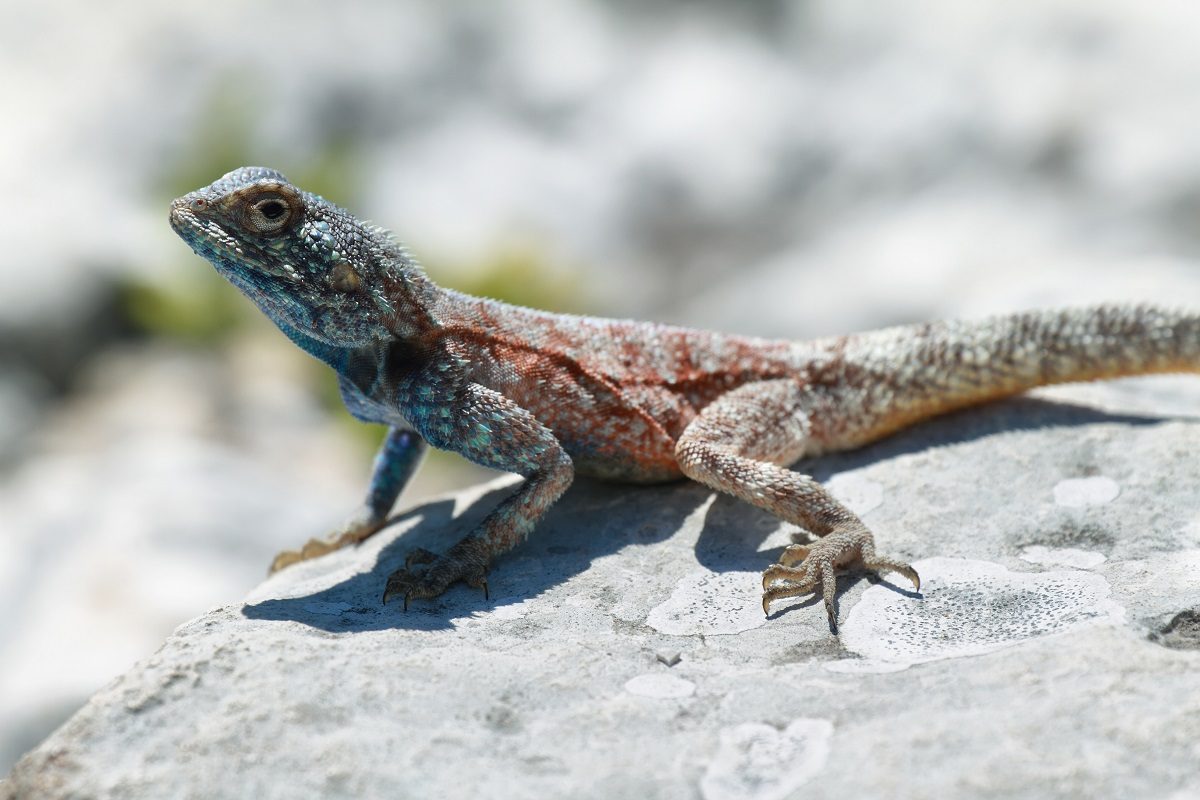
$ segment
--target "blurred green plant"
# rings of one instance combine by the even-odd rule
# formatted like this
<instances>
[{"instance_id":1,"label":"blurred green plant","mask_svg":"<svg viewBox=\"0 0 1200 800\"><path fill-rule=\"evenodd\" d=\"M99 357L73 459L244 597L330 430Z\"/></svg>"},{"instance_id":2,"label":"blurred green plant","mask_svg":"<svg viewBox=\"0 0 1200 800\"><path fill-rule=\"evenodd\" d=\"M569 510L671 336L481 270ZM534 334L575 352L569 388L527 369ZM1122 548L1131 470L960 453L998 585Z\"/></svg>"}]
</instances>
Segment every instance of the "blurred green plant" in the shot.
<instances>
[{"instance_id":1,"label":"blurred green plant","mask_svg":"<svg viewBox=\"0 0 1200 800\"><path fill-rule=\"evenodd\" d=\"M243 328L257 312L237 291L211 269L180 271L168 281L127 280L118 289L124 315L135 331L149 336L172 339L194 344L215 346Z\"/></svg>"},{"instance_id":2,"label":"blurred green plant","mask_svg":"<svg viewBox=\"0 0 1200 800\"><path fill-rule=\"evenodd\" d=\"M577 268L565 267L550 260L547 248L528 242L498 246L486 260L476 264L441 267L437 262L427 265L430 276L439 283L475 296L487 297L518 305L564 313L588 313L588 295L583 291L585 271Z\"/></svg>"},{"instance_id":3,"label":"blurred green plant","mask_svg":"<svg viewBox=\"0 0 1200 800\"><path fill-rule=\"evenodd\" d=\"M327 197L351 198L358 185L363 143L352 129L336 125L308 132L316 137L303 143L303 151L281 156L278 145L265 143L259 120L270 118L272 99L253 83L244 80L244 70L232 69L218 76L214 81L205 101L197 105L189 135L179 143L181 157L167 160L169 164L156 181L159 192L168 199L211 183L215 178L237 167L256 164L279 168L297 185Z\"/></svg>"}]
</instances>

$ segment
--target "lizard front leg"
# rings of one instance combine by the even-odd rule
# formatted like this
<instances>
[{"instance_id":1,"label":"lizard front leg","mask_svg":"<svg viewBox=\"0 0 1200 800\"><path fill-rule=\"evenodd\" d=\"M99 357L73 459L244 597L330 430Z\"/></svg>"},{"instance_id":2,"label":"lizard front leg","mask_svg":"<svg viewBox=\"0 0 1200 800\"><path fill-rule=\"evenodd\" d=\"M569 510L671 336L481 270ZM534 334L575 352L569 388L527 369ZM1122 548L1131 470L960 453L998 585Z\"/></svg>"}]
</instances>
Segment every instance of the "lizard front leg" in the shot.
<instances>
[{"instance_id":1,"label":"lizard front leg","mask_svg":"<svg viewBox=\"0 0 1200 800\"><path fill-rule=\"evenodd\" d=\"M831 627L836 630L835 577L837 568L858 564L875 571L898 571L919 587L919 575L907 563L875 553L873 536L863 523L814 479L783 467L802 456L810 440L805 388L794 379L776 379L744 385L714 400L689 424L676 444L676 457L684 474L713 488L726 492L802 527L822 539L813 545L793 545L783 552L780 564L773 565L763 572L763 607L766 612L772 600L802 595L821 589Z\"/></svg>"},{"instance_id":2,"label":"lizard front leg","mask_svg":"<svg viewBox=\"0 0 1200 800\"><path fill-rule=\"evenodd\" d=\"M515 492L493 509L476 529L441 556L420 549L409 556L406 566L389 575L382 602L401 595L405 600L438 596L459 579L486 592L486 570L492 559L524 540L553 502L559 498L573 480L574 470L572 461L555 436L528 411L497 392L477 384L468 384L449 401L417 407L410 418L432 445L455 451L479 465L523 475L527 479Z\"/></svg>"},{"instance_id":3,"label":"lizard front leg","mask_svg":"<svg viewBox=\"0 0 1200 800\"><path fill-rule=\"evenodd\" d=\"M424 440L414 431L402 428L392 427L385 438L375 459L371 483L363 506L344 526L323 539L310 539L301 549L283 551L276 556L269 569L271 573L295 563L317 557L349 545L364 541L382 528L399 494L415 472L428 448Z\"/></svg>"}]
</instances>

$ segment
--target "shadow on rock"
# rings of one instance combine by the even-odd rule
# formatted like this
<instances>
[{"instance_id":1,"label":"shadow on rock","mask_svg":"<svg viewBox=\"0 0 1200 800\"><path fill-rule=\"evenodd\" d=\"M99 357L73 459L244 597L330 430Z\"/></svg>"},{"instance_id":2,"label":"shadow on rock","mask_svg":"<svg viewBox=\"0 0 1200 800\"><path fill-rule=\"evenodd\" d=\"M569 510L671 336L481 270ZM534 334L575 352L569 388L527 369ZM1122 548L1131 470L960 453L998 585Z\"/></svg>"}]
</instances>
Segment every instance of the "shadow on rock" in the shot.
<instances>
[{"instance_id":1,"label":"shadow on rock","mask_svg":"<svg viewBox=\"0 0 1200 800\"><path fill-rule=\"evenodd\" d=\"M396 599L386 606L380 603L388 575L403 566L406 554L417 547L441 553L476 526L514 488L507 484L486 493L455 517L453 501L443 500L415 508L393 519L388 528L404 527L380 552L374 567L325 589L300 597L272 599L245 606L242 612L250 619L293 621L329 632L351 632L401 628L427 630L450 629L452 619L533 597L586 570L593 560L632 544L651 544L667 540L679 530L685 518L712 495L708 489L688 481L653 487L635 487L580 479L539 525L532 538L496 561L489 576L489 596L458 583L439 598L412 600L406 612ZM1149 424L1164 421L1159 418L1106 413L1089 408L1028 398L1017 399L947 415L864 448L801 462L795 467L823 481L836 474L896 456L969 441L998 433L1100 423ZM773 515L721 494L708 507L695 550L698 563L715 572L758 571L778 559L781 547L759 552L760 543L781 524ZM850 585L840 581L839 595Z\"/></svg>"},{"instance_id":2,"label":"shadow on rock","mask_svg":"<svg viewBox=\"0 0 1200 800\"><path fill-rule=\"evenodd\" d=\"M297 622L329 632L357 632L388 629L440 630L453 628L452 619L533 597L586 570L594 559L616 552L627 545L659 543L676 533L689 513L705 501L710 494L700 486L684 483L635 488L580 479L544 518L530 539L496 561L489 574L489 595L457 583L439 598L411 600L406 612L401 601L393 599L385 607L381 602L388 575L403 566L408 552L420 547L440 553L474 528L514 487L509 484L486 493L455 517L453 501L444 500L417 507L393 519L380 535L386 537L388 529L409 525L384 546L370 572L360 572L339 583L304 596L266 600L243 607L243 614L250 619Z\"/></svg>"}]
</instances>

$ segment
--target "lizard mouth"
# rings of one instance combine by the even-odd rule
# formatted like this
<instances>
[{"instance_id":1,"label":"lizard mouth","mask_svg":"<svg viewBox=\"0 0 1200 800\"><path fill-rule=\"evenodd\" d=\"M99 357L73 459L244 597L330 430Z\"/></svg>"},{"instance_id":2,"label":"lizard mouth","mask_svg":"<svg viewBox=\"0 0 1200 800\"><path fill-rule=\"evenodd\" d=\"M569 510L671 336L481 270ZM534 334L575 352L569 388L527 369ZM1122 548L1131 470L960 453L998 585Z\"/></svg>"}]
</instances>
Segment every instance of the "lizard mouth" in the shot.
<instances>
[{"instance_id":1,"label":"lizard mouth","mask_svg":"<svg viewBox=\"0 0 1200 800\"><path fill-rule=\"evenodd\" d=\"M212 263L220 271L236 283L239 277L254 284L270 278L295 281L297 277L295 269L286 264L277 264L274 255L239 237L217 221L195 213L185 197L172 202L169 217L171 227L191 248L194 252Z\"/></svg>"},{"instance_id":2,"label":"lizard mouth","mask_svg":"<svg viewBox=\"0 0 1200 800\"><path fill-rule=\"evenodd\" d=\"M169 219L173 229L195 253L211 263L215 269L281 325L285 322L290 326L319 336L315 330L312 311L294 297L295 292L289 289L297 279L296 271L288 266L277 267L271 254L239 238L215 220L208 219L192 210L188 197L176 199L171 205Z\"/></svg>"},{"instance_id":3,"label":"lizard mouth","mask_svg":"<svg viewBox=\"0 0 1200 800\"><path fill-rule=\"evenodd\" d=\"M203 219L189 209L182 198L172 203L169 218L173 230L187 242L197 254L210 259L215 255L225 255L229 257L241 258L245 256L244 249L236 238L216 222Z\"/></svg>"}]
</instances>

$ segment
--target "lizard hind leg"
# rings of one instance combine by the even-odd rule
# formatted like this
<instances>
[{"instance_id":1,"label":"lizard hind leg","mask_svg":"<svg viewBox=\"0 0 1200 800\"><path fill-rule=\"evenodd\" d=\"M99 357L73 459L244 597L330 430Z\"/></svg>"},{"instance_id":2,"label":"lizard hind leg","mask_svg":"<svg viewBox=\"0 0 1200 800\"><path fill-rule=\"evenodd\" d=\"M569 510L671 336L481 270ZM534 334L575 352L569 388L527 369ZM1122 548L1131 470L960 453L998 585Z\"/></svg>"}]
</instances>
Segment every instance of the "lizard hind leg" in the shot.
<instances>
[{"instance_id":1,"label":"lizard hind leg","mask_svg":"<svg viewBox=\"0 0 1200 800\"><path fill-rule=\"evenodd\" d=\"M781 563L770 566L763 572L763 611L775 600L803 595L820 589L832 629L836 630L835 590L837 570L856 564L875 571L898 571L920 586L917 574L908 563L875 553L873 535L855 515L812 478L785 468L804 454L810 440L805 387L793 379L778 379L743 385L712 402L686 428L675 447L680 470L693 479L755 505L822 538L813 544L789 546L781 556Z\"/></svg>"}]
</instances>

